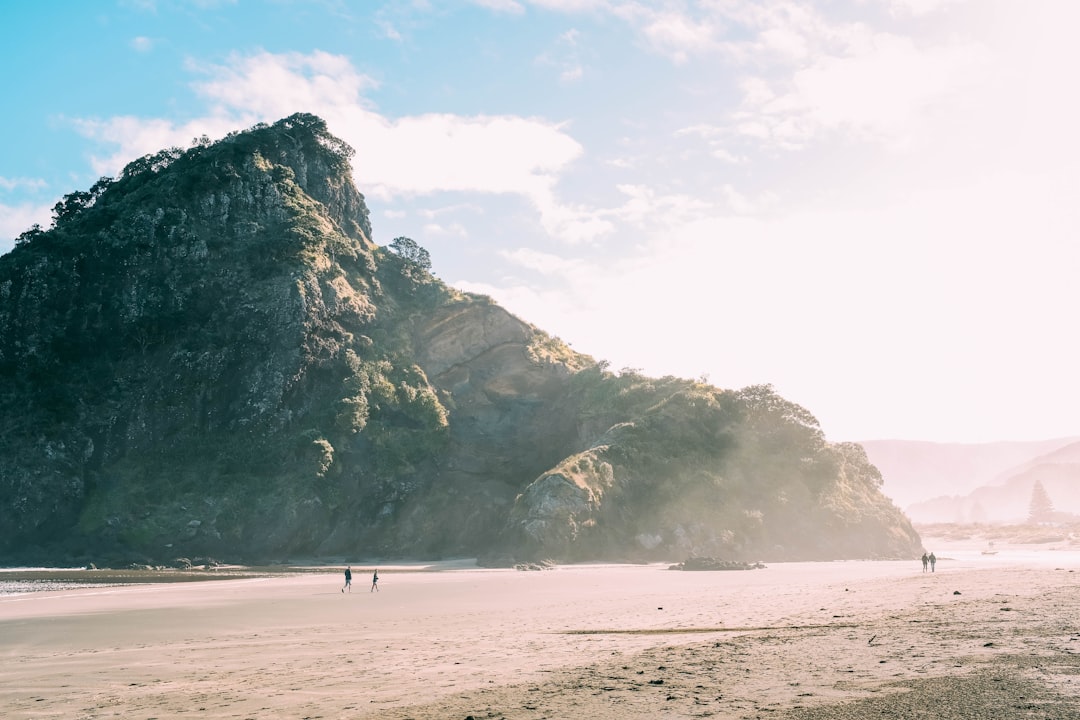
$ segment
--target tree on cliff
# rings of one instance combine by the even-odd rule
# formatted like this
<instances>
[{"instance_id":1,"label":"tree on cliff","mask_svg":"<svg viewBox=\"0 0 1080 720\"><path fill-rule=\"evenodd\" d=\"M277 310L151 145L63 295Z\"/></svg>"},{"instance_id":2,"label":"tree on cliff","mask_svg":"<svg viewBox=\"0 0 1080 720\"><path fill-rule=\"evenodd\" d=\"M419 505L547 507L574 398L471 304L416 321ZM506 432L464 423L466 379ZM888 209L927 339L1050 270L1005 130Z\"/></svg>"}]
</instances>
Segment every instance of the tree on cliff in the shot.
<instances>
[{"instance_id":1,"label":"tree on cliff","mask_svg":"<svg viewBox=\"0 0 1080 720\"><path fill-rule=\"evenodd\" d=\"M409 237L402 236L396 238L390 243L389 248L402 262L402 273L415 279L430 273L431 267L431 260L429 252Z\"/></svg>"}]
</instances>

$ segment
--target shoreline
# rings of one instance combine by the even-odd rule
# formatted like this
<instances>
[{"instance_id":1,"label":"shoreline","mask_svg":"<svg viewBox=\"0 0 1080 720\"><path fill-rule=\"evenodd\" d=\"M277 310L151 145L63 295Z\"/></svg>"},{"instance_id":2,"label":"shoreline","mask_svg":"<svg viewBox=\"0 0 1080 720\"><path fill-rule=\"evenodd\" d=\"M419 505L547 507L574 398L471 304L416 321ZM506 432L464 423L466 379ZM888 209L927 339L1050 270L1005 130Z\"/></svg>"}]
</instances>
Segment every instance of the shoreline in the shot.
<instances>
[{"instance_id":1,"label":"shoreline","mask_svg":"<svg viewBox=\"0 0 1080 720\"><path fill-rule=\"evenodd\" d=\"M322 574L342 571L349 563L314 564L306 562L297 564L265 566L233 565L195 566L188 568L154 567L125 568L47 567L0 567L0 597L16 594L95 587L177 583L284 577L301 574ZM377 563L353 564L354 572L371 574L376 568L381 572L443 572L458 569L477 569L475 559L408 563L397 562L383 565Z\"/></svg>"}]
</instances>

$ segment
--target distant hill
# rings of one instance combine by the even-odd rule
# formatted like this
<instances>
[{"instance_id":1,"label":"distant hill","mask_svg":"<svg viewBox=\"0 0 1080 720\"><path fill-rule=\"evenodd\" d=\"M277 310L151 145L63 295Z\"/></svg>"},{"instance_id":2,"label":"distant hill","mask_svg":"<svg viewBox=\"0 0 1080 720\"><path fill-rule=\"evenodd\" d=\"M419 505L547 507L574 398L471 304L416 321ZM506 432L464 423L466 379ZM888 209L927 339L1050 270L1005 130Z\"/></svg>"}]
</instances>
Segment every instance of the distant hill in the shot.
<instances>
[{"instance_id":1,"label":"distant hill","mask_svg":"<svg viewBox=\"0 0 1080 720\"><path fill-rule=\"evenodd\" d=\"M1035 467L1046 465L1059 465L1080 464L1080 439L1074 438L1072 442L1034 458L1002 472L994 479L993 484L1000 484Z\"/></svg>"},{"instance_id":2,"label":"distant hill","mask_svg":"<svg viewBox=\"0 0 1080 720\"><path fill-rule=\"evenodd\" d=\"M272 562L291 557L416 558L479 556L492 563L521 559L586 560L683 560L692 555L741 560L911 557L921 546L913 526L880 491L880 476L858 444L828 444L814 416L764 386L725 390L692 380L614 372L483 297L451 289L431 274L429 253L406 237L375 245L365 199L352 182L349 146L330 134L321 118L300 114L224 138L154 153L56 204L52 228L30 228L0 263L0 562L168 563L201 556L240 562Z\"/></svg>"},{"instance_id":3,"label":"distant hill","mask_svg":"<svg viewBox=\"0 0 1080 720\"><path fill-rule=\"evenodd\" d=\"M874 440L860 442L872 463L879 469L883 478L882 491L907 512L915 504L945 495L965 495L981 486L1000 482L1024 464L1075 443L1079 438L1071 437L1033 442L998 442L978 444L941 443L891 440ZM912 516L917 521L925 521L916 516Z\"/></svg>"},{"instance_id":4,"label":"distant hill","mask_svg":"<svg viewBox=\"0 0 1080 720\"><path fill-rule=\"evenodd\" d=\"M909 514L919 522L936 523L1018 523L1027 521L1033 488L1037 481L1041 482L1052 502L1060 520L1080 521L1080 442L1075 442L1022 463L997 475L992 482L963 495L935 497L919 503L912 504L908 509Z\"/></svg>"}]
</instances>

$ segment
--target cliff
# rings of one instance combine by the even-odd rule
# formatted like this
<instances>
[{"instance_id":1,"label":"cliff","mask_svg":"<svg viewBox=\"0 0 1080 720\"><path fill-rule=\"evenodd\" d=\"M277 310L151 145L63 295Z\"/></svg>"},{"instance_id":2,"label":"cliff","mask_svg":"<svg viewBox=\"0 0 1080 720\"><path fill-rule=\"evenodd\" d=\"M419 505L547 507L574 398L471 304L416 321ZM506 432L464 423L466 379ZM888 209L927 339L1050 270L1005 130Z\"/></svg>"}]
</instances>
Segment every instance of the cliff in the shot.
<instances>
[{"instance_id":1,"label":"cliff","mask_svg":"<svg viewBox=\"0 0 1080 720\"><path fill-rule=\"evenodd\" d=\"M296 115L276 123L148 156L57 204L52 228L28 230L0 261L0 503L4 519L0 557L12 561L164 562L186 555L255 562L302 556L551 558L559 560L678 560L692 554L751 560L913 556L920 540L906 519L880 492L880 476L857 445L829 445L813 417L764 386L729 391L687 380L614 373L484 298L450 289L427 272L426 255L405 237L383 248L373 244L366 203L349 178L352 149L331 135L319 117Z\"/></svg>"}]
</instances>

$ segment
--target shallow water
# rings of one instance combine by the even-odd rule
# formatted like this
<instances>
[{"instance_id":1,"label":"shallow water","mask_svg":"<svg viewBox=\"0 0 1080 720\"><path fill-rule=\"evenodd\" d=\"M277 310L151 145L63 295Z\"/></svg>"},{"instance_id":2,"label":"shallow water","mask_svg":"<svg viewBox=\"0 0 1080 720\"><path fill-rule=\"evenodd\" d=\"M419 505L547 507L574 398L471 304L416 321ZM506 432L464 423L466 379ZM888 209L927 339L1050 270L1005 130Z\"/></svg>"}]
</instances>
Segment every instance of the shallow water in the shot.
<instances>
[{"instance_id":1,"label":"shallow water","mask_svg":"<svg viewBox=\"0 0 1080 720\"><path fill-rule=\"evenodd\" d=\"M81 589L95 587L114 587L131 583L114 583L80 582L53 580L4 580L0 575L0 597L15 595L26 593Z\"/></svg>"},{"instance_id":2,"label":"shallow water","mask_svg":"<svg viewBox=\"0 0 1080 720\"><path fill-rule=\"evenodd\" d=\"M207 581L248 577L262 577L278 574L274 572L231 568L224 568L209 570L122 570L73 568L21 567L0 568L0 597L30 593L93 588L118 587L151 584Z\"/></svg>"},{"instance_id":3,"label":"shallow water","mask_svg":"<svg viewBox=\"0 0 1080 720\"><path fill-rule=\"evenodd\" d=\"M83 571L83 568L13 567L11 568L0 568L0 597L26 593L74 589L105 586L106 584L89 581L75 581L66 579L62 580L47 575L66 576ZM14 577L12 576L39 575L44 577Z\"/></svg>"}]
</instances>

